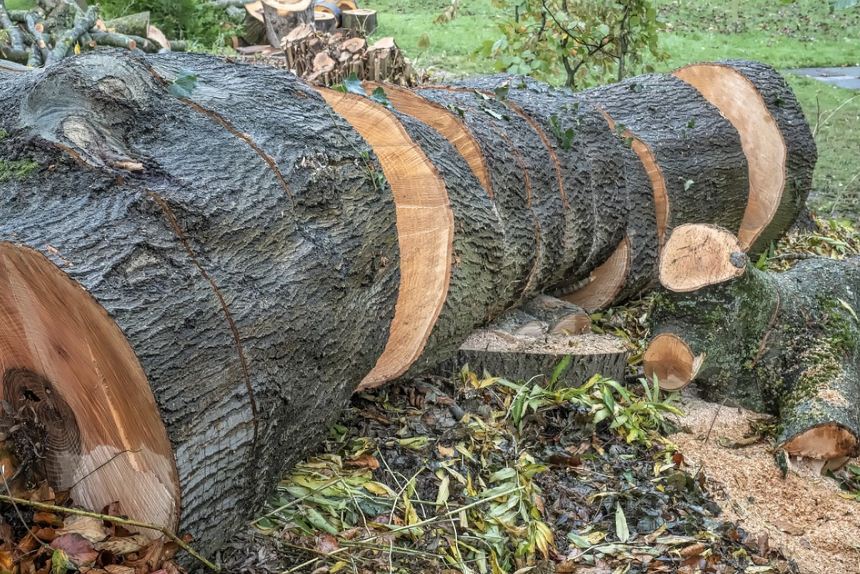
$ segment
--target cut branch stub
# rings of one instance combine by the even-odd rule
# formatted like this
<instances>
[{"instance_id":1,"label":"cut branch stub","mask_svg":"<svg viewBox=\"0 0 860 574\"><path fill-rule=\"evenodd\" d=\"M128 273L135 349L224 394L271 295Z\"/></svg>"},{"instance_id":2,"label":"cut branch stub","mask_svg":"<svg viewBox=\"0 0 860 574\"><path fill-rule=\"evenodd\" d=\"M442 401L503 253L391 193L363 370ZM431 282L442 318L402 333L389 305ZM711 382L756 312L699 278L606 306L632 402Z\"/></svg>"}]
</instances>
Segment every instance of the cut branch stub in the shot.
<instances>
[{"instance_id":1,"label":"cut branch stub","mask_svg":"<svg viewBox=\"0 0 860 574\"><path fill-rule=\"evenodd\" d=\"M659 275L661 284L668 289L675 292L691 292L736 278L744 274L747 259L737 238L730 232L717 226L702 224L688 224L676 228L672 233L661 254Z\"/></svg>"},{"instance_id":2,"label":"cut branch stub","mask_svg":"<svg viewBox=\"0 0 860 574\"><path fill-rule=\"evenodd\" d=\"M649 380L656 377L661 387L666 390L673 391L683 389L693 381L706 355L696 356L685 341L680 337L672 333L661 333L651 341L644 355L644 373Z\"/></svg>"},{"instance_id":3,"label":"cut branch stub","mask_svg":"<svg viewBox=\"0 0 860 574\"><path fill-rule=\"evenodd\" d=\"M93 298L45 257L35 251L9 243L0 244L0 396L16 411L33 412L45 429L44 476L56 490L69 490L73 501L88 508L103 508L118 500L124 513L136 520L174 529L178 523L180 492L172 449L144 372L122 332Z\"/></svg>"},{"instance_id":4,"label":"cut branch stub","mask_svg":"<svg viewBox=\"0 0 860 574\"><path fill-rule=\"evenodd\" d=\"M692 269L693 283L702 285L700 290L670 290L659 296L649 318L654 336L644 356L646 375L657 377L666 388L680 388L696 379L705 398L715 401L729 401L757 411L778 415L781 423L778 444L791 456L825 461L816 467L837 466L857 453L860 430L860 321L855 310L860 308L860 259L841 261L826 259L807 259L786 273L767 273L754 268L743 253L735 262L736 271L724 265L725 274L707 270L698 278ZM709 245L698 232L671 237L666 251L685 253L672 242L682 246ZM709 255L698 255L679 261L679 269L669 268L674 286L691 287L682 270L684 261L708 263ZM723 253L723 262L736 248L720 229L712 253ZM702 225L692 231L708 231Z\"/></svg>"}]
</instances>

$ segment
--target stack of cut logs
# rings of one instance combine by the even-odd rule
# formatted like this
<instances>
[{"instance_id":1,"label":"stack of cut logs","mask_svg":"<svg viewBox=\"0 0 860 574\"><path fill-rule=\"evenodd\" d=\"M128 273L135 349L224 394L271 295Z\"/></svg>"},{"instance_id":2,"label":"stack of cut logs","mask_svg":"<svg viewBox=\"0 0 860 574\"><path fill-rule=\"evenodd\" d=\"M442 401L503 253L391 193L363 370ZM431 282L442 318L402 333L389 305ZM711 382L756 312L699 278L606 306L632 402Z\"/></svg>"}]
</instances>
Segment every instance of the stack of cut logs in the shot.
<instances>
[{"instance_id":1,"label":"stack of cut logs","mask_svg":"<svg viewBox=\"0 0 860 574\"><path fill-rule=\"evenodd\" d=\"M288 69L308 81L327 86L337 85L352 76L360 80L392 83L404 86L411 86L417 84L417 75L410 63L391 37L383 38L369 45L365 37L376 29L376 11L358 9L354 1L329 2L301 0L291 2L283 0L263 0L246 6L249 16L265 29L269 46L236 47L245 61L264 61L269 64Z\"/></svg>"},{"instance_id":2,"label":"stack of cut logs","mask_svg":"<svg viewBox=\"0 0 860 574\"><path fill-rule=\"evenodd\" d=\"M772 67L748 62L693 65L670 74L651 74L578 94L519 78L477 78L456 85L407 87L369 83L345 93L308 84L279 69L239 64L200 54L146 54L118 51L71 58L37 73L0 70L0 166L6 166L0 203L0 396L11 411L38 416L48 429L40 459L53 486L93 510L118 501L123 515L192 533L202 548L213 548L268 496L284 470L321 440L353 392L425 372L452 358L474 331L505 315L511 322L491 328L494 345L516 336L573 337L587 326L586 313L640 294L659 281L671 290L654 315L656 339L645 366L667 384L684 385L699 373L716 393L753 389L786 425L780 442L790 453L838 462L857 451L860 275L858 263L815 261L779 277L760 273L747 262L787 231L803 209L817 155L812 134L791 90ZM568 302L534 298L552 292ZM191 73L195 85L175 89ZM579 354L570 344L559 355Z\"/></svg>"},{"instance_id":3,"label":"stack of cut logs","mask_svg":"<svg viewBox=\"0 0 860 574\"><path fill-rule=\"evenodd\" d=\"M142 12L106 21L99 18L97 7L82 8L77 2L50 0L39 0L35 8L9 11L6 7L4 0L0 0L0 61L6 60L5 68L17 64L34 68L58 62L70 54L82 51L88 51L101 47L121 48L152 53L163 51L185 51L186 41L168 40L164 33L150 22L150 12Z\"/></svg>"},{"instance_id":4,"label":"stack of cut logs","mask_svg":"<svg viewBox=\"0 0 860 574\"><path fill-rule=\"evenodd\" d=\"M283 40L282 46L285 53L287 68L308 81L330 86L340 83L352 75L359 79L379 82L384 81L406 86L416 85L417 75L410 64L391 37L383 38L368 46L366 39L349 33L339 32L331 34L319 34L303 24L293 30Z\"/></svg>"}]
</instances>

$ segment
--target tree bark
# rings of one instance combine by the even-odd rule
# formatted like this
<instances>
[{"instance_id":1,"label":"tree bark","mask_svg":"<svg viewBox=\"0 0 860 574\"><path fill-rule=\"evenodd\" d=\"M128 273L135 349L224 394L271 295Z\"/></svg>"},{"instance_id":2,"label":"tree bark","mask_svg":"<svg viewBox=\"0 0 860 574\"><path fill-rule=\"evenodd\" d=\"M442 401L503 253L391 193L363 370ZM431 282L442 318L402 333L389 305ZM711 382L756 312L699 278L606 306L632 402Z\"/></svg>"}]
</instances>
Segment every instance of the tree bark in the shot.
<instances>
[{"instance_id":1,"label":"tree bark","mask_svg":"<svg viewBox=\"0 0 860 574\"><path fill-rule=\"evenodd\" d=\"M593 277L606 262L620 262L609 299L636 294L652 280L656 242L653 173L593 102L591 92L574 95L533 84L501 94L487 87L386 88L388 105L357 94L312 89L283 71L225 62L201 55L94 52L35 73L0 72L0 215L0 333L10 333L0 351L8 377L0 389L50 389L71 440L57 455L56 487L75 485L71 496L94 509L119 499L126 514L191 532L205 549L214 547L263 500L284 470L317 443L353 391L418 373L451 358L470 332L545 291ZM692 192L676 196L677 212L723 217ZM725 139L713 144L727 173L746 170L743 153L724 153ZM715 195L737 197L733 179L724 177L712 188ZM683 102L707 109L707 100L690 87ZM661 142L666 149L685 132L664 128ZM629 112L650 102L629 91ZM694 163L685 166L678 156L672 169L692 173ZM68 364L81 371L74 378L63 375ZM117 373L138 373L121 383Z\"/></svg>"}]
</instances>

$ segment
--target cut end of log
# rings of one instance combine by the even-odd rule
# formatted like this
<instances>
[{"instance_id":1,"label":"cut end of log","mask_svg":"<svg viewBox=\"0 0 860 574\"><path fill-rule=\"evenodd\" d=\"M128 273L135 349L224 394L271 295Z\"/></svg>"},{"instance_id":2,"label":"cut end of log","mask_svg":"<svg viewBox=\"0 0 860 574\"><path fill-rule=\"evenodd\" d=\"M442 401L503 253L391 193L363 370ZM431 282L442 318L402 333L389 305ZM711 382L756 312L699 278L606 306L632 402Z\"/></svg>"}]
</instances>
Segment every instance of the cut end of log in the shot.
<instances>
[{"instance_id":1,"label":"cut end of log","mask_svg":"<svg viewBox=\"0 0 860 574\"><path fill-rule=\"evenodd\" d=\"M669 290L680 293L696 291L709 286L719 284L739 277L744 274L748 260L737 238L730 232L717 226L702 224L687 224L674 229L661 254L659 274L661 284Z\"/></svg>"},{"instance_id":2,"label":"cut end of log","mask_svg":"<svg viewBox=\"0 0 860 574\"><path fill-rule=\"evenodd\" d=\"M631 262L631 251L629 237L625 237L607 261L600 266L591 273L588 284L572 293L561 297L564 300L579 306L589 312L593 312L608 307L617 299L627 280Z\"/></svg>"},{"instance_id":3,"label":"cut end of log","mask_svg":"<svg viewBox=\"0 0 860 574\"><path fill-rule=\"evenodd\" d=\"M750 80L730 66L717 64L697 64L680 69L673 74L695 88L731 122L738 132L749 168L750 191L748 204L738 234L739 241L746 252L774 219L781 202L786 182L786 168L787 146L776 122L769 110L762 96Z\"/></svg>"},{"instance_id":4,"label":"cut end of log","mask_svg":"<svg viewBox=\"0 0 860 574\"><path fill-rule=\"evenodd\" d=\"M276 11L280 15L285 15L294 12L300 12L308 9L311 4L312 0L262 0L261 3Z\"/></svg>"},{"instance_id":5,"label":"cut end of log","mask_svg":"<svg viewBox=\"0 0 860 574\"><path fill-rule=\"evenodd\" d=\"M172 449L143 369L122 332L99 304L83 289L43 255L31 249L8 243L0 243L0 395L12 408L13 417L23 417L22 425L26 425L29 412L43 429L43 468L33 469L57 491L69 491L75 504L98 510L118 501L121 513L137 520L175 530L179 515L179 485ZM158 535L146 530L148 536Z\"/></svg>"},{"instance_id":6,"label":"cut end of log","mask_svg":"<svg viewBox=\"0 0 860 574\"><path fill-rule=\"evenodd\" d=\"M367 98L353 94L346 94L319 87L319 92L330 106L354 128L376 153L394 197L401 262L400 266L401 280L398 299L387 345L373 370L363 380L360 389L375 388L404 374L422 353L447 297L453 257L454 222L444 181L432 163L406 132L394 114Z\"/></svg>"},{"instance_id":7,"label":"cut end of log","mask_svg":"<svg viewBox=\"0 0 860 574\"><path fill-rule=\"evenodd\" d=\"M695 377L703 360L703 357L696 357L686 342L676 335L667 333L656 336L647 349L644 356L644 369L646 377L651 380L656 376L661 388L670 391L675 391L683 389L691 383Z\"/></svg>"},{"instance_id":8,"label":"cut end of log","mask_svg":"<svg viewBox=\"0 0 860 574\"><path fill-rule=\"evenodd\" d=\"M390 85L367 82L365 86L369 94L379 87L383 88L390 103L397 111L414 118L430 126L448 140L460 153L489 196L493 197L491 182L483 154L475 138L465 125L454 113L440 105L436 104L405 88Z\"/></svg>"},{"instance_id":9,"label":"cut end of log","mask_svg":"<svg viewBox=\"0 0 860 574\"><path fill-rule=\"evenodd\" d=\"M264 22L264 13L262 4L262 0L257 0L259 1L252 2L245 5L245 8L247 12L251 17L259 22Z\"/></svg>"},{"instance_id":10,"label":"cut end of log","mask_svg":"<svg viewBox=\"0 0 860 574\"><path fill-rule=\"evenodd\" d=\"M858 451L858 438L854 433L838 424L825 424L810 429L785 442L783 448L789 456L836 462L837 467L844 463L847 459L856 455Z\"/></svg>"}]
</instances>

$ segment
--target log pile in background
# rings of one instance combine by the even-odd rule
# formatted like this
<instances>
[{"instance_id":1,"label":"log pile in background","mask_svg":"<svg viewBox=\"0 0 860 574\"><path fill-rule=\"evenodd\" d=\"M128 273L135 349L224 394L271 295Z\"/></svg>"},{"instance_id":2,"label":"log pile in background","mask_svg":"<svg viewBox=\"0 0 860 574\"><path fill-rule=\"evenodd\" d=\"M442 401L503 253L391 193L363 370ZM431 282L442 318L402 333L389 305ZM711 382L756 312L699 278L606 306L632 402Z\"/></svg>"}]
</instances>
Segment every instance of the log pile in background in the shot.
<instances>
[{"instance_id":1,"label":"log pile in background","mask_svg":"<svg viewBox=\"0 0 860 574\"><path fill-rule=\"evenodd\" d=\"M99 20L97 7L82 8L75 2L41 1L35 9L10 11L6 9L4 0L0 1L0 59L31 67L39 67L57 62L77 51L87 51L102 47L122 48L152 53L163 51L184 51L187 44L183 41L171 41L156 27L151 24L149 12L143 12L107 21Z\"/></svg>"},{"instance_id":2,"label":"log pile in background","mask_svg":"<svg viewBox=\"0 0 860 574\"><path fill-rule=\"evenodd\" d=\"M631 80L616 87L616 115L675 109L687 118L653 112L655 139L635 133L601 106L605 91L572 93L510 79L492 88L483 79L471 86L383 87L389 103L308 85L283 71L196 55L115 53L83 55L34 74L0 68L0 157L10 169L0 203L0 362L3 400L21 406L46 398L53 417L49 477L81 503L97 509L117 499L126 515L190 531L204 548L216 546L263 499L284 471L318 441L353 392L427 370L454 356L471 332L548 290L559 290L574 301L582 283L611 300L635 294L657 278L658 205L668 206L665 236L678 224L714 222L779 235L791 220L748 218L741 208L725 213L719 198L779 207L785 194L802 201L815 147L802 114L776 71L735 62L725 67L767 99L777 90L791 131L778 124L776 138L760 137L755 146L809 150L806 163L793 162L790 153L755 186L748 174L754 161L738 132L775 120L766 106L746 106L745 116L726 113L714 93L736 88L720 77L706 90L671 76ZM704 162L726 175L710 187L714 202L703 202L696 186ZM172 88L191 72L197 84L182 91ZM674 187L665 174L695 183ZM661 160L660 149L679 150Z\"/></svg>"},{"instance_id":3,"label":"log pile in background","mask_svg":"<svg viewBox=\"0 0 860 574\"><path fill-rule=\"evenodd\" d=\"M318 33L304 26L295 29L283 39L282 47L284 51L287 68L306 80L328 86L339 84L351 76L364 80L379 82L384 81L406 86L416 85L417 75L411 64L391 37L383 38L369 45L365 37L348 32Z\"/></svg>"}]
</instances>

